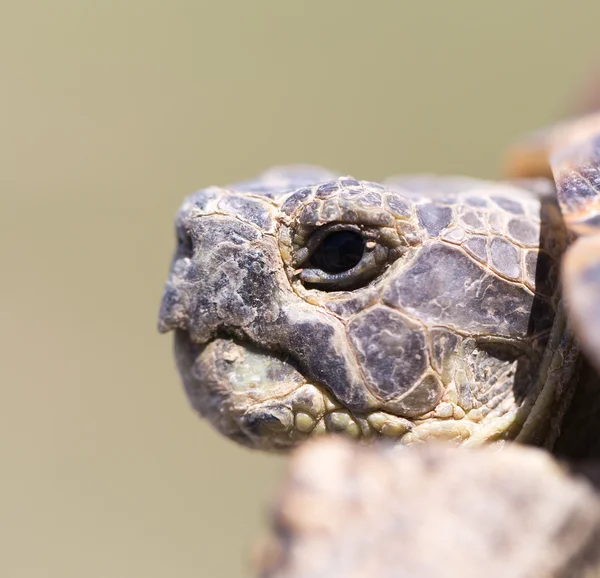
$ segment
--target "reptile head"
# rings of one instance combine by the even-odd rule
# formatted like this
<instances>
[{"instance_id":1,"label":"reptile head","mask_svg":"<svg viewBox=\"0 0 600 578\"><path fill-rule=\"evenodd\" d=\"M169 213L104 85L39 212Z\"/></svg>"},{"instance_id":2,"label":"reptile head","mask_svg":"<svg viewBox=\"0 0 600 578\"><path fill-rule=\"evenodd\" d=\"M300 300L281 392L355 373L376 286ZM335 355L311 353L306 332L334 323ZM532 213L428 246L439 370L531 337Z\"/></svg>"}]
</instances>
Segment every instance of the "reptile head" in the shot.
<instances>
[{"instance_id":1,"label":"reptile head","mask_svg":"<svg viewBox=\"0 0 600 578\"><path fill-rule=\"evenodd\" d=\"M465 179L414 178L390 180L384 185L336 176L321 169L272 170L254 182L199 191L185 201L177 217L178 244L160 311L160 331L175 330L175 350L178 367L193 407L224 434L252 447L285 449L314 434L340 431L358 439L393 437L405 443L433 436L472 441L516 437L532 413L549 377L542 359L557 313L556 279L565 237L557 207L551 198L523 187ZM542 233L545 229L553 231L547 240Z\"/></svg>"}]
</instances>

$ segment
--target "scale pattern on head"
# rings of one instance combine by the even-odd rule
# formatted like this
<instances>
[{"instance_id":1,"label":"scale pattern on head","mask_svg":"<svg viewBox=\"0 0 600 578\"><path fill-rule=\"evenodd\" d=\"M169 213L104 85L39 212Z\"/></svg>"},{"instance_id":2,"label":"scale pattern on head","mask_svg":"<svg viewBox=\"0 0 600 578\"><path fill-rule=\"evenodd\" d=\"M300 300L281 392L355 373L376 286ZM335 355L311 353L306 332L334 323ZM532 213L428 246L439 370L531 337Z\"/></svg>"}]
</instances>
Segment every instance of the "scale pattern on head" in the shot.
<instances>
[{"instance_id":1,"label":"scale pattern on head","mask_svg":"<svg viewBox=\"0 0 600 578\"><path fill-rule=\"evenodd\" d=\"M285 449L312 435L331 431L366 440L384 436L406 443L434 436L463 440L510 438L517 436L546 382L543 359L559 307L557 277L567 238L549 181L532 181L525 185L486 182L473 179L424 177L396 178L381 184L341 177L317 167L271 169L256 180L224 188L210 187L187 198L177 216L178 245L161 307L160 330L176 330L176 358L191 404L224 434L253 447Z\"/></svg>"}]
</instances>

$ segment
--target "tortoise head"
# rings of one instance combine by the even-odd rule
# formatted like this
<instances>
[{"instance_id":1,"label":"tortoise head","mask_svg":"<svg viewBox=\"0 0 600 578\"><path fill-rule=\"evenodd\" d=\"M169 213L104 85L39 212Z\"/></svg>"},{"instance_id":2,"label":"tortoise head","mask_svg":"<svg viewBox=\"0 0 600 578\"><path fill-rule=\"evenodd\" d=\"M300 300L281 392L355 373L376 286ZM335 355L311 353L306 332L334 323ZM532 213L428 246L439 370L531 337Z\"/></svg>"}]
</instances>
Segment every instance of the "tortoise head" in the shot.
<instances>
[{"instance_id":1,"label":"tortoise head","mask_svg":"<svg viewBox=\"0 0 600 578\"><path fill-rule=\"evenodd\" d=\"M404 443L435 436L470 441L514 438L532 413L549 377L543 356L556 321L559 298L556 290L559 262L566 240L560 214L552 196L526 187L460 178L392 179L384 185L335 176L321 169L274 169L252 183L202 190L186 199L177 217L178 244L161 306L159 330L175 330L175 355L191 405L226 435L253 448L285 449L314 434L337 431L360 439L394 438Z\"/></svg>"}]
</instances>

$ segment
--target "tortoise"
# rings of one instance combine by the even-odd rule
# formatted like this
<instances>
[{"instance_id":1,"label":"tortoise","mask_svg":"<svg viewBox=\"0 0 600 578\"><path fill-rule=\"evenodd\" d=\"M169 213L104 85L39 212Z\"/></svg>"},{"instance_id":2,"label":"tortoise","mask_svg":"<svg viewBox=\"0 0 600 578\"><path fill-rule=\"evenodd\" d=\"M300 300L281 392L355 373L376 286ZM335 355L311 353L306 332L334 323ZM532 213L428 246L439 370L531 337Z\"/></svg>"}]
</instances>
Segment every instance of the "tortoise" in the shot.
<instances>
[{"instance_id":1,"label":"tortoise","mask_svg":"<svg viewBox=\"0 0 600 578\"><path fill-rule=\"evenodd\" d=\"M512 440L542 446L568 456L600 456L600 114L563 123L527 138L510 154L507 180L494 182L472 178L425 175L393 177L381 183L359 180L314 166L274 167L251 181L202 189L184 200L176 218L177 246L160 308L159 331L175 331L175 359L191 405L223 434L244 445L269 450L287 451L306 439L329 432L366 442L383 438L402 445L433 439L448 439L465 446Z\"/></svg>"}]
</instances>

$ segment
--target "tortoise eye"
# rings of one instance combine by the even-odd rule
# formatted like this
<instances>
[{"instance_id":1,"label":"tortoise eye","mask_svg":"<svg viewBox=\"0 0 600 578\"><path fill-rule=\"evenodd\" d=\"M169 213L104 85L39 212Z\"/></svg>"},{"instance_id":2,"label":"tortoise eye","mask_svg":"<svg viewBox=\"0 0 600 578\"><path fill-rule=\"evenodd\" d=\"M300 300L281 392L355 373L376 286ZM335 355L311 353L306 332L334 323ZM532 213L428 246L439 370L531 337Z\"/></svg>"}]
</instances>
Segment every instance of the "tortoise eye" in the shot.
<instances>
[{"instance_id":1,"label":"tortoise eye","mask_svg":"<svg viewBox=\"0 0 600 578\"><path fill-rule=\"evenodd\" d=\"M363 231L351 225L347 226L337 224L335 229L319 229L310 237L304 249L296 254L299 258L296 265L302 265L297 274L300 280L307 288L325 291L354 290L365 285L380 273L383 268L390 260L390 248L377 241L377 234L373 231Z\"/></svg>"},{"instance_id":2,"label":"tortoise eye","mask_svg":"<svg viewBox=\"0 0 600 578\"><path fill-rule=\"evenodd\" d=\"M365 241L361 235L353 231L342 230L340 231L335 231L326 236L312 254L310 260L311 264L326 273L335 274L347 271L358 265L363 257L365 246Z\"/></svg>"}]
</instances>

